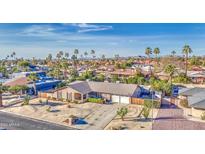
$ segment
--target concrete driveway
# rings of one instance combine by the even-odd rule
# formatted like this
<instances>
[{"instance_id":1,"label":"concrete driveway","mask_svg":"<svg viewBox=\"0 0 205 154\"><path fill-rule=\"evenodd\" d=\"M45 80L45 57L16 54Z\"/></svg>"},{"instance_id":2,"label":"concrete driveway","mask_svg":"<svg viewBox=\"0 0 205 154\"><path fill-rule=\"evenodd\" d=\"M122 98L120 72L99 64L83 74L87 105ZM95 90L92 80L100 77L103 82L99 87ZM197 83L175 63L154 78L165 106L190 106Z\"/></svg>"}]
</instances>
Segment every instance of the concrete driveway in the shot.
<instances>
[{"instance_id":1,"label":"concrete driveway","mask_svg":"<svg viewBox=\"0 0 205 154\"><path fill-rule=\"evenodd\" d=\"M128 105L126 104L102 104L99 108L90 114L86 117L85 116L85 121L89 124L81 125L80 125L76 127L80 129L95 130L103 130L111 121L116 115L118 108Z\"/></svg>"},{"instance_id":2,"label":"concrete driveway","mask_svg":"<svg viewBox=\"0 0 205 154\"><path fill-rule=\"evenodd\" d=\"M168 101L164 99L162 103L162 105L155 120L154 119L153 128L155 130L205 130L205 123L201 122L192 121L187 119L183 116L183 110L174 105L170 105Z\"/></svg>"}]
</instances>

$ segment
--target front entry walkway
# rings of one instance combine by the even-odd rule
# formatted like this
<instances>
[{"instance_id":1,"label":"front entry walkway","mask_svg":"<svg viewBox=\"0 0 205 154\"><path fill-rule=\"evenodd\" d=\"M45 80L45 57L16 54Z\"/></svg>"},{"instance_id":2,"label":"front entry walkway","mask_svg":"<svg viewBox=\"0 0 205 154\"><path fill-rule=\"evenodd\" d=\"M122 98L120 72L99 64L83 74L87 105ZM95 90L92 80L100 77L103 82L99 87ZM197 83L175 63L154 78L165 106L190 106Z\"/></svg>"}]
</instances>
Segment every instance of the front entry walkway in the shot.
<instances>
[{"instance_id":1,"label":"front entry walkway","mask_svg":"<svg viewBox=\"0 0 205 154\"><path fill-rule=\"evenodd\" d=\"M169 103L170 102L164 99L162 103L161 109L160 107L157 117L154 119L153 126L153 130L205 130L205 123L201 122L197 122L188 120L183 116L183 110L172 104L171 106Z\"/></svg>"}]
</instances>

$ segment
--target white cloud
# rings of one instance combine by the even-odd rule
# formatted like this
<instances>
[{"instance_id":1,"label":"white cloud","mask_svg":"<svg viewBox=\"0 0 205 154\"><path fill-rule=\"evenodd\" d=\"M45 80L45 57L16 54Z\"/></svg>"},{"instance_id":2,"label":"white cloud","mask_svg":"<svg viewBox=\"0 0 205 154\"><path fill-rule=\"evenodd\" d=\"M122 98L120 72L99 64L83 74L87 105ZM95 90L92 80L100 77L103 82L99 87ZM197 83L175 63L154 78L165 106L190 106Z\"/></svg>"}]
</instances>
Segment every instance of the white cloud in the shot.
<instances>
[{"instance_id":1,"label":"white cloud","mask_svg":"<svg viewBox=\"0 0 205 154\"><path fill-rule=\"evenodd\" d=\"M55 32L53 31L57 30L53 27L49 25L32 25L28 27L23 30L23 31L19 33L17 33L21 35L34 36L47 36L55 34Z\"/></svg>"},{"instance_id":2,"label":"white cloud","mask_svg":"<svg viewBox=\"0 0 205 154\"><path fill-rule=\"evenodd\" d=\"M71 24L71 25L76 27L80 29L76 30L80 33L84 33L88 32L99 31L110 30L114 28L112 26L102 25L89 24L85 23L78 23L76 24Z\"/></svg>"}]
</instances>

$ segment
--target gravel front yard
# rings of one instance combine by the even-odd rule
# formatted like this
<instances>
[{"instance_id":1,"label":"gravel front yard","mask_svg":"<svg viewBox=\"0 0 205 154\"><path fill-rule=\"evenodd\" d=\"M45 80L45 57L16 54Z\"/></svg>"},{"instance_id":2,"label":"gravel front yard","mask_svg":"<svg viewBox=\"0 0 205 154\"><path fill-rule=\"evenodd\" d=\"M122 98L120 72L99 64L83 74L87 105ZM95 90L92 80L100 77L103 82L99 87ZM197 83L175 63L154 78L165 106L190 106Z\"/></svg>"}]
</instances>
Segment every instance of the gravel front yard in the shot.
<instances>
[{"instance_id":1,"label":"gravel front yard","mask_svg":"<svg viewBox=\"0 0 205 154\"><path fill-rule=\"evenodd\" d=\"M152 128L152 121L151 119L145 120L141 117L140 119L138 116L142 108L142 106L140 105L131 105L131 104L127 106L128 108L128 113L125 117L123 122L119 116L116 116L109 124L105 129L107 130L118 129L138 130L151 130ZM157 115L158 111L158 109L154 109L153 111L154 119ZM152 110L151 112L148 118L152 118Z\"/></svg>"},{"instance_id":2,"label":"gravel front yard","mask_svg":"<svg viewBox=\"0 0 205 154\"><path fill-rule=\"evenodd\" d=\"M53 122L59 124L68 126L68 124L64 122L67 119L71 116L75 116L77 117L84 118L88 116L104 104L91 103L77 104L70 104L70 108L66 103L55 101L50 101L50 99L48 104L45 103L45 99L42 99L43 103L41 103L39 102L39 98L38 98L30 101L29 105L27 105L21 106L22 103L20 103L10 106L6 108L2 109L3 111L13 113L15 114L24 116L38 119ZM50 112L46 110L50 107ZM74 127L75 127L75 125L71 126Z\"/></svg>"}]
</instances>

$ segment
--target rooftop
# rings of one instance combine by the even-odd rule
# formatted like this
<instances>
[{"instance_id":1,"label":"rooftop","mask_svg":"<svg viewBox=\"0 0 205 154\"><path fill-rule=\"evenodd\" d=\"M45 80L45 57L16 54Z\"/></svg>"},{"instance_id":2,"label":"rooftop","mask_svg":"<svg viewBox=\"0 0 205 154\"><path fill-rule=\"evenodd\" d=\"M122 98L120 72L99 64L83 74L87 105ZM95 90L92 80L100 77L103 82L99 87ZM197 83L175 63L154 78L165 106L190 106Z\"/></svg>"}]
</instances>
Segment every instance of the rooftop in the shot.
<instances>
[{"instance_id":1,"label":"rooftop","mask_svg":"<svg viewBox=\"0 0 205 154\"><path fill-rule=\"evenodd\" d=\"M180 95L187 96L188 96L188 102L190 107L201 108L201 109L205 109L205 88L191 88L193 89L184 88L182 92L180 92Z\"/></svg>"},{"instance_id":2,"label":"rooftop","mask_svg":"<svg viewBox=\"0 0 205 154\"><path fill-rule=\"evenodd\" d=\"M127 84L117 83L101 82L83 81L77 81L72 83L68 86L84 94L94 91L104 93L112 94L116 95L129 96L133 96L139 86L134 84Z\"/></svg>"}]
</instances>

